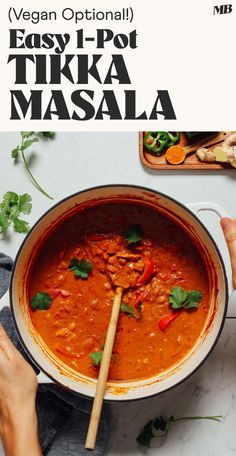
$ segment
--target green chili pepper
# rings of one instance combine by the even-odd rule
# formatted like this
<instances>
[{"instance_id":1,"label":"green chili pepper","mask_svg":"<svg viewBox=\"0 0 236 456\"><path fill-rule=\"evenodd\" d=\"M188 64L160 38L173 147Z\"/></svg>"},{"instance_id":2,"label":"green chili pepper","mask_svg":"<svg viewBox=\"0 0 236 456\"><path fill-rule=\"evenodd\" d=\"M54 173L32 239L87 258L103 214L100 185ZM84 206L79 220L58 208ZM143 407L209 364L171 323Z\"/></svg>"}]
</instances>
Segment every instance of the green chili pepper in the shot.
<instances>
[{"instance_id":1,"label":"green chili pepper","mask_svg":"<svg viewBox=\"0 0 236 456\"><path fill-rule=\"evenodd\" d=\"M168 147L169 137L168 132L148 132L145 136L143 140L143 141L145 148L151 151L157 155L161 155L162 152Z\"/></svg>"},{"instance_id":2,"label":"green chili pepper","mask_svg":"<svg viewBox=\"0 0 236 456\"><path fill-rule=\"evenodd\" d=\"M153 136L155 132L147 132L147 133L144 137L143 141L145 148L149 149L147 150L152 150L153 147L155 147L156 140L154 136Z\"/></svg>"},{"instance_id":3,"label":"green chili pepper","mask_svg":"<svg viewBox=\"0 0 236 456\"><path fill-rule=\"evenodd\" d=\"M144 147L157 155L161 155L164 151L164 150L173 145L179 142L180 138L180 133L178 132L147 132L143 139Z\"/></svg>"},{"instance_id":4,"label":"green chili pepper","mask_svg":"<svg viewBox=\"0 0 236 456\"><path fill-rule=\"evenodd\" d=\"M180 138L180 132L168 132L170 140L169 146L171 146L179 142Z\"/></svg>"}]
</instances>

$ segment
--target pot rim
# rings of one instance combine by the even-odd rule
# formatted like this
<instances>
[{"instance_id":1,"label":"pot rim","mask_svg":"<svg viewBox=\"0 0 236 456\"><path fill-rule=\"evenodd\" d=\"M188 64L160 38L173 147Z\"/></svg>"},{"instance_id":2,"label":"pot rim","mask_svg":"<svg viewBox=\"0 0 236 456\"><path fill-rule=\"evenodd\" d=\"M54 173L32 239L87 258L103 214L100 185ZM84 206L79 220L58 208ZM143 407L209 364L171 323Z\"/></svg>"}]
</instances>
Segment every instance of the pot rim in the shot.
<instances>
[{"instance_id":1,"label":"pot rim","mask_svg":"<svg viewBox=\"0 0 236 456\"><path fill-rule=\"evenodd\" d=\"M213 237L203 223L194 212L185 205L174 198L159 191L145 186L134 184L105 184L86 188L63 198L45 212L40 217L29 230L17 252L13 265L9 288L10 302L10 306L13 322L18 338L24 349L34 365L55 383L64 388L67 388L72 394L76 394L89 400L93 400L93 398L82 393L77 393L57 380L43 368L35 359L26 345L21 335L14 312L13 299L13 285L16 266L22 250L32 232L42 220L52 211L63 203L77 196L89 191L98 190L106 188L135 188L140 190L154 193L158 196L166 198L179 206L191 215L196 221L205 231L210 239L218 255L224 279L225 287L225 296L224 311L219 329L216 337L210 349L196 368L183 378L171 386L160 392L150 394L143 397L131 398L123 399L118 396L114 398L104 399L105 402L118 402L122 403L129 402L134 402L147 399L164 394L177 386L183 383L195 373L205 362L214 349L219 339L223 329L226 318L228 307L229 294L228 287L228 281L224 262L220 251Z\"/></svg>"}]
</instances>

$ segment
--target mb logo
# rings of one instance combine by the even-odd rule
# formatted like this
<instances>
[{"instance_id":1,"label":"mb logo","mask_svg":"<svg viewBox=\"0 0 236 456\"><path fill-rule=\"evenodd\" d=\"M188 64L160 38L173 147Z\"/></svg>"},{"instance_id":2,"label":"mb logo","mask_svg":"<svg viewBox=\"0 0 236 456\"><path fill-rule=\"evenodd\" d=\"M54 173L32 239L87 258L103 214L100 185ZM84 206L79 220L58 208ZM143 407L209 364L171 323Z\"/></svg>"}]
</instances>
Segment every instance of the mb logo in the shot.
<instances>
[{"instance_id":1,"label":"mb logo","mask_svg":"<svg viewBox=\"0 0 236 456\"><path fill-rule=\"evenodd\" d=\"M228 4L224 5L214 6L213 12L214 16L216 14L228 14L232 12L232 4Z\"/></svg>"}]
</instances>

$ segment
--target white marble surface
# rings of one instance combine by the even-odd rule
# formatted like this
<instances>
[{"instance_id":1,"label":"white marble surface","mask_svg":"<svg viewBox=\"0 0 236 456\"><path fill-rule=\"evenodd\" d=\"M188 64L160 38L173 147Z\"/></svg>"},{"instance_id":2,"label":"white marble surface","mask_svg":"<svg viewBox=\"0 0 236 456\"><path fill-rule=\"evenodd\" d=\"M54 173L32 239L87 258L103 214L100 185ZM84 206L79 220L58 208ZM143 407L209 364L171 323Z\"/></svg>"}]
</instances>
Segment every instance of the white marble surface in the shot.
<instances>
[{"instance_id":1,"label":"white marble surface","mask_svg":"<svg viewBox=\"0 0 236 456\"><path fill-rule=\"evenodd\" d=\"M204 365L188 380L179 386L160 396L139 402L126 404L112 404L113 420L113 431L108 452L113 456L118 456L122 454L128 456L145 454L163 456L173 455L178 456L229 456L236 453L236 435L235 431L236 411L235 395L236 389L236 319L229 319L226 323L223 333L214 351ZM184 424L179 424L171 430L167 439L163 441L161 447L148 450L141 450L136 443L136 437L146 422L160 415L167 417L172 414L176 416L209 415L223 415L224 419L220 423L208 421L191 422Z\"/></svg>"},{"instance_id":2,"label":"white marble surface","mask_svg":"<svg viewBox=\"0 0 236 456\"><path fill-rule=\"evenodd\" d=\"M33 199L33 209L29 219L32 225L42 213L62 198L81 189L97 185L112 183L132 183L147 186L161 191L185 203L209 201L219 204L232 216L236 215L235 198L236 171L208 172L203 173L197 172L154 172L144 169L139 161L138 148L138 135L134 133L58 133L52 142L42 142L36 145L33 153L29 153L32 168L39 181L54 197L53 203L40 194L29 180L22 163L14 165L9 151L19 143L19 133L0 133L0 198L8 189L20 193L29 192ZM222 414L225 418L221 423L207 422L193 422L176 426L160 448L150 450L148 454L164 456L171 454L185 456L227 456L236 453L235 412L236 368L236 319L228 319L217 347L202 368L188 381L162 396L131 404L112 404L113 430L108 451L111 456L139 454L144 452L137 447L135 440L138 433L147 420L156 416L174 414L179 416L194 414ZM14 257L24 236L10 233L5 240L0 238L0 250ZM212 216L204 219L224 250L218 219ZM235 295L231 300L231 315L236 313Z\"/></svg>"}]
</instances>

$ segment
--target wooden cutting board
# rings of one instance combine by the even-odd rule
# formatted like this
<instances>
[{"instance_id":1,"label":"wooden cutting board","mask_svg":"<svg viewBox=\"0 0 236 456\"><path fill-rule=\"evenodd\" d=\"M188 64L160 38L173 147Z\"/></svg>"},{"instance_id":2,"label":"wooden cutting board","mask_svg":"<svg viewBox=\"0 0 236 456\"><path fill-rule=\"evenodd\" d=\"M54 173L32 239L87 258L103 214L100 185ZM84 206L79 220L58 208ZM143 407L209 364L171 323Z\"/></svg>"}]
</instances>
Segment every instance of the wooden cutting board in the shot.
<instances>
[{"instance_id":1,"label":"wooden cutting board","mask_svg":"<svg viewBox=\"0 0 236 456\"><path fill-rule=\"evenodd\" d=\"M193 170L212 170L233 169L229 164L213 163L201 162L197 157L195 153L200 147L208 147L218 145L220 145L231 132L220 132L209 134L209 136L204 138L199 137L196 143L196 138L190 142L187 137L182 131L180 134L180 143L186 151L191 153L186 157L185 162L179 165L173 165L169 164L165 159L165 153L161 156L157 156L149 151L145 150L143 144L143 132L139 132L139 147L140 159L144 166L151 169L162 170L182 170L186 169Z\"/></svg>"}]
</instances>

